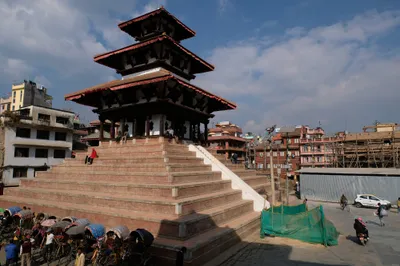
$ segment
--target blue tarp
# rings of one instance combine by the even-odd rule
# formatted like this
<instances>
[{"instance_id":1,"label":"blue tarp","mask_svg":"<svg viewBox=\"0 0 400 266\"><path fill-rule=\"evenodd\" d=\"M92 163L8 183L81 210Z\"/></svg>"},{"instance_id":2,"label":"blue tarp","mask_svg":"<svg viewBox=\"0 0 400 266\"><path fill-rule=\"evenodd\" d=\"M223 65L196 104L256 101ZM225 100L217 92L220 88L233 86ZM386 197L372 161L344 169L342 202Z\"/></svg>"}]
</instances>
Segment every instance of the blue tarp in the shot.
<instances>
[{"instance_id":1,"label":"blue tarp","mask_svg":"<svg viewBox=\"0 0 400 266\"><path fill-rule=\"evenodd\" d=\"M105 232L105 227L101 224L88 224L85 229L90 231L92 235L95 239L98 239L104 236Z\"/></svg>"},{"instance_id":2,"label":"blue tarp","mask_svg":"<svg viewBox=\"0 0 400 266\"><path fill-rule=\"evenodd\" d=\"M12 216L21 211L22 209L20 207L17 206L11 207L5 210L9 212L11 216Z\"/></svg>"}]
</instances>

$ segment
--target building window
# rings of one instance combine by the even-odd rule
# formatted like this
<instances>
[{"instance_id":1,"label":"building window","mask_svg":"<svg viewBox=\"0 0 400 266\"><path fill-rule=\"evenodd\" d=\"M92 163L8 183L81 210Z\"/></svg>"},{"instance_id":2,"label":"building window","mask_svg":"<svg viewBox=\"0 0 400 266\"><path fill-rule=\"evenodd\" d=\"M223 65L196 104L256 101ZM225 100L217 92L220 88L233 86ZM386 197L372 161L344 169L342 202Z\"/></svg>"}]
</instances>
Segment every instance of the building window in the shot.
<instances>
[{"instance_id":1,"label":"building window","mask_svg":"<svg viewBox=\"0 0 400 266\"><path fill-rule=\"evenodd\" d=\"M64 150L54 150L54 158L63 158L61 159L65 158L66 154L66 151Z\"/></svg>"},{"instance_id":2,"label":"building window","mask_svg":"<svg viewBox=\"0 0 400 266\"><path fill-rule=\"evenodd\" d=\"M56 119L56 123L60 123L65 125L68 124L69 120L69 118L63 117L58 117L57 115Z\"/></svg>"},{"instance_id":3,"label":"building window","mask_svg":"<svg viewBox=\"0 0 400 266\"><path fill-rule=\"evenodd\" d=\"M267 152L267 157L271 156L270 155L270 152Z\"/></svg>"},{"instance_id":4,"label":"building window","mask_svg":"<svg viewBox=\"0 0 400 266\"><path fill-rule=\"evenodd\" d=\"M67 135L65 132L55 132L55 140L60 141L66 141Z\"/></svg>"},{"instance_id":5,"label":"building window","mask_svg":"<svg viewBox=\"0 0 400 266\"><path fill-rule=\"evenodd\" d=\"M297 137L295 140L294 138L294 143L299 143L299 139Z\"/></svg>"},{"instance_id":6,"label":"building window","mask_svg":"<svg viewBox=\"0 0 400 266\"><path fill-rule=\"evenodd\" d=\"M14 157L29 157L29 148L15 148Z\"/></svg>"},{"instance_id":7,"label":"building window","mask_svg":"<svg viewBox=\"0 0 400 266\"><path fill-rule=\"evenodd\" d=\"M7 110L10 111L10 104L7 104Z\"/></svg>"},{"instance_id":8,"label":"building window","mask_svg":"<svg viewBox=\"0 0 400 266\"><path fill-rule=\"evenodd\" d=\"M20 92L20 101L22 101L23 93L22 89Z\"/></svg>"},{"instance_id":9,"label":"building window","mask_svg":"<svg viewBox=\"0 0 400 266\"><path fill-rule=\"evenodd\" d=\"M13 168L13 177L16 178L26 178L27 176L28 168L26 167L16 167L18 168Z\"/></svg>"},{"instance_id":10,"label":"building window","mask_svg":"<svg viewBox=\"0 0 400 266\"><path fill-rule=\"evenodd\" d=\"M36 177L36 172L38 172L47 171L48 169L48 167L47 166L43 166L41 167L35 167L34 170L34 177Z\"/></svg>"},{"instance_id":11,"label":"building window","mask_svg":"<svg viewBox=\"0 0 400 266\"><path fill-rule=\"evenodd\" d=\"M48 150L46 149L36 149L35 154L35 158L48 158Z\"/></svg>"},{"instance_id":12,"label":"building window","mask_svg":"<svg viewBox=\"0 0 400 266\"><path fill-rule=\"evenodd\" d=\"M50 121L50 115L43 114L39 113L38 115L38 119L39 121L49 123Z\"/></svg>"},{"instance_id":13,"label":"building window","mask_svg":"<svg viewBox=\"0 0 400 266\"><path fill-rule=\"evenodd\" d=\"M15 106L13 104L12 109L12 111L15 111Z\"/></svg>"},{"instance_id":14,"label":"building window","mask_svg":"<svg viewBox=\"0 0 400 266\"><path fill-rule=\"evenodd\" d=\"M277 152L273 152L273 156L276 157L277 156Z\"/></svg>"},{"instance_id":15,"label":"building window","mask_svg":"<svg viewBox=\"0 0 400 266\"><path fill-rule=\"evenodd\" d=\"M30 136L31 130L28 128L17 128L16 131L16 137L26 138L30 138Z\"/></svg>"},{"instance_id":16,"label":"building window","mask_svg":"<svg viewBox=\"0 0 400 266\"><path fill-rule=\"evenodd\" d=\"M37 137L35 138L39 139L43 139L48 140L49 138L50 133L49 131L41 130L37 130Z\"/></svg>"},{"instance_id":17,"label":"building window","mask_svg":"<svg viewBox=\"0 0 400 266\"><path fill-rule=\"evenodd\" d=\"M285 156L284 152L280 152L280 156L284 157Z\"/></svg>"}]
</instances>

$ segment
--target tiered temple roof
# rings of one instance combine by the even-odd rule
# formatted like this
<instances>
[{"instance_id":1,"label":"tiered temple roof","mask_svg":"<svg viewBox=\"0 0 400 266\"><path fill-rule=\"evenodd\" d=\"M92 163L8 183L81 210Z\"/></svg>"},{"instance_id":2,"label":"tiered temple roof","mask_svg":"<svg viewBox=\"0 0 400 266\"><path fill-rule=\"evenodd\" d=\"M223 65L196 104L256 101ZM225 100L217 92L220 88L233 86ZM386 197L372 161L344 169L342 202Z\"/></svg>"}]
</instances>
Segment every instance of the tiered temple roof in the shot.
<instances>
[{"instance_id":1,"label":"tiered temple roof","mask_svg":"<svg viewBox=\"0 0 400 266\"><path fill-rule=\"evenodd\" d=\"M129 136L148 136L163 135L169 126L173 128L175 133L186 139L201 139L200 124L204 124L206 133L210 117L215 117L212 112L235 109L236 105L231 102L191 84L190 80L194 79L196 74L214 70L214 66L199 57L181 45L179 41L195 36L194 32L162 7L154 11L128 21L119 24L119 28L140 42L119 49L95 56L93 61L106 66L115 69L118 74L122 75L122 79L108 82L65 95L65 99L96 108L94 112L98 113L100 121L110 120L114 126L116 120L123 124L129 124Z\"/></svg>"}]
</instances>

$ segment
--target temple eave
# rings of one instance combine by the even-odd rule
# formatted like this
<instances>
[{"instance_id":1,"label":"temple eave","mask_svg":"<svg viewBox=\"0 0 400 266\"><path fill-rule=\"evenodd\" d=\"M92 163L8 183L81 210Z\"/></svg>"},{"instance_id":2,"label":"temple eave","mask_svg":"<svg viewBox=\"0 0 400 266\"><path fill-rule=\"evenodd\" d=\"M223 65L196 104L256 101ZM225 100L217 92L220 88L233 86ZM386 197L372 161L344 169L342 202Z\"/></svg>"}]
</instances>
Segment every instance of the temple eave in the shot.
<instances>
[{"instance_id":1,"label":"temple eave","mask_svg":"<svg viewBox=\"0 0 400 266\"><path fill-rule=\"evenodd\" d=\"M66 95L65 96L65 100L70 101L74 101L81 104L94 107L97 107L99 94L100 93L108 90L112 92L121 90L126 89L130 89L139 86L150 84L154 84L170 80L184 87L202 95L212 100L215 100L218 104L220 106L213 111L236 109L236 104L235 104L215 95L173 76L173 75L166 71L160 71L157 73L153 73L135 77L129 79L121 80L117 80L98 85L87 89Z\"/></svg>"},{"instance_id":2,"label":"temple eave","mask_svg":"<svg viewBox=\"0 0 400 266\"><path fill-rule=\"evenodd\" d=\"M170 13L165 9L165 8L161 7L159 9L152 11L135 18L119 23L118 26L121 30L129 34L133 37L130 33L129 27L135 26L135 24L138 24L152 17L157 15L162 14L166 15L170 20L174 22L180 27L182 32L185 32L184 36L181 40L193 37L196 35L196 32L190 28L177 18Z\"/></svg>"},{"instance_id":3,"label":"temple eave","mask_svg":"<svg viewBox=\"0 0 400 266\"><path fill-rule=\"evenodd\" d=\"M182 46L170 37L164 34L165 35L157 36L155 37L143 42L137 43L115 50L94 56L94 62L116 69L121 67L117 65L122 62L122 58L127 52L131 52L142 48L145 49L149 49L151 45L152 45L158 42L167 42L173 45L172 47L174 47L190 57L193 62L196 62L201 65L205 69L201 69L198 73L201 73L209 71L213 71L215 68L213 65L207 62L192 52Z\"/></svg>"}]
</instances>

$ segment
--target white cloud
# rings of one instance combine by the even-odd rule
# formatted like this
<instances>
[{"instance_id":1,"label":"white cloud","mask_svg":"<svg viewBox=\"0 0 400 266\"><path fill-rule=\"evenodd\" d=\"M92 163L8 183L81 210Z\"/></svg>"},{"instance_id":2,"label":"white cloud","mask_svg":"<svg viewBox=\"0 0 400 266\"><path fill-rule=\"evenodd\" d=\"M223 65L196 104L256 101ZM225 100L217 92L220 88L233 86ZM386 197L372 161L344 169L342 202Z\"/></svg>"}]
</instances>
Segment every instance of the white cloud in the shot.
<instances>
[{"instance_id":1,"label":"white cloud","mask_svg":"<svg viewBox=\"0 0 400 266\"><path fill-rule=\"evenodd\" d=\"M243 125L245 130L258 132L270 124L306 124L317 125L319 121L324 121L324 126L331 130L344 130L343 117L346 117L348 128L360 130L363 125L372 123L375 119L389 121L397 119L396 111L397 102L392 99L400 99L398 88L398 69L400 69L400 53L393 52L389 55L380 46L380 38L384 38L386 34L400 25L399 11L381 12L369 12L355 17L349 21L307 30L299 27L287 29L284 35L274 38L267 36L257 39L244 40L226 47L219 47L214 50L208 60L216 65L216 71L197 78L196 83L203 87L232 100L236 100L239 106L251 103L252 108L240 109L223 116Z\"/></svg>"},{"instance_id":2,"label":"white cloud","mask_svg":"<svg viewBox=\"0 0 400 266\"><path fill-rule=\"evenodd\" d=\"M138 5L137 1L133 0L104 1L90 0L77 0L2 0L0 4L0 62L3 70L0 74L0 83L6 87L14 81L37 77L45 83L51 85L50 92L60 105L63 101L63 95L69 92L79 90L85 87L110 80L115 75L115 71L93 63L93 56L115 48L130 44L134 42L132 38L118 29L118 23L123 20L132 18L133 13L143 13L166 4L166 0L147 1L143 7ZM83 106L76 109L84 110Z\"/></svg>"},{"instance_id":3,"label":"white cloud","mask_svg":"<svg viewBox=\"0 0 400 266\"><path fill-rule=\"evenodd\" d=\"M230 3L229 4L229 0L217 0L219 11L222 12L226 11L227 8Z\"/></svg>"}]
</instances>

